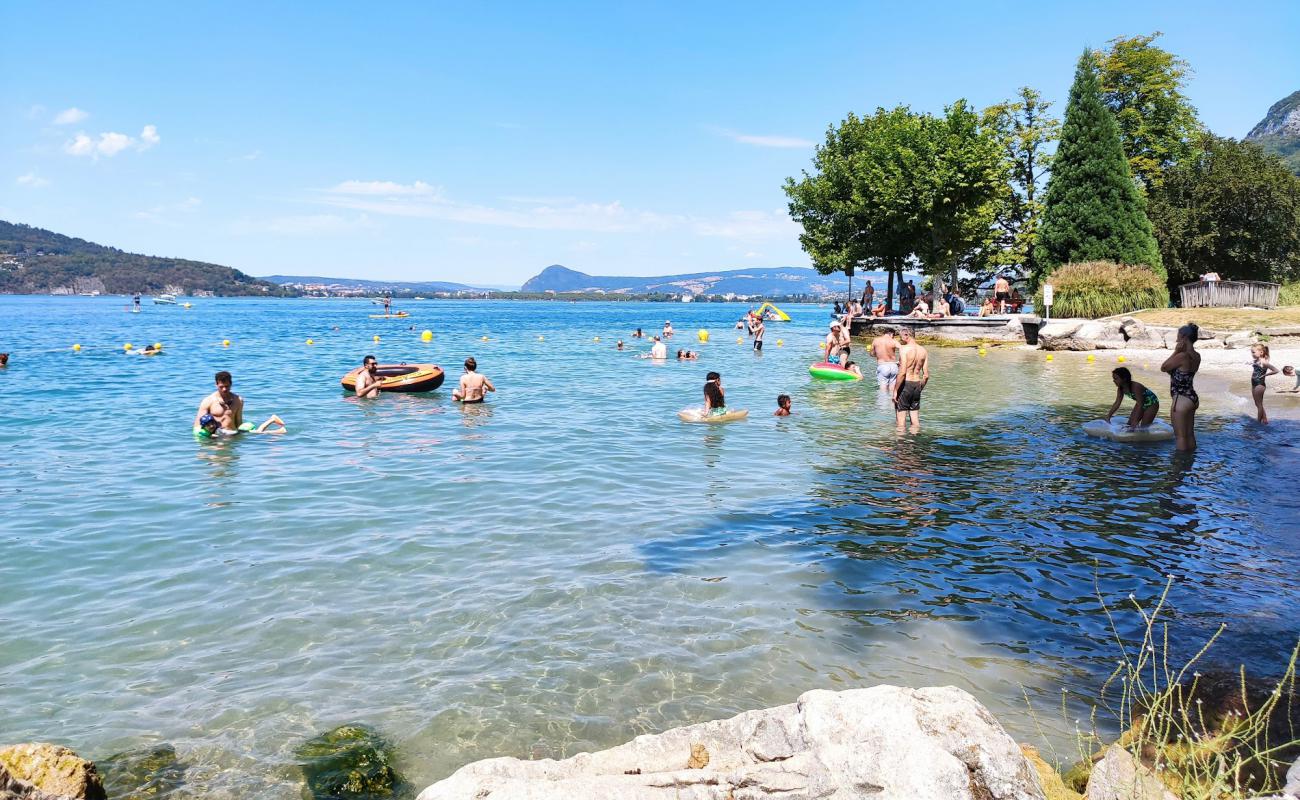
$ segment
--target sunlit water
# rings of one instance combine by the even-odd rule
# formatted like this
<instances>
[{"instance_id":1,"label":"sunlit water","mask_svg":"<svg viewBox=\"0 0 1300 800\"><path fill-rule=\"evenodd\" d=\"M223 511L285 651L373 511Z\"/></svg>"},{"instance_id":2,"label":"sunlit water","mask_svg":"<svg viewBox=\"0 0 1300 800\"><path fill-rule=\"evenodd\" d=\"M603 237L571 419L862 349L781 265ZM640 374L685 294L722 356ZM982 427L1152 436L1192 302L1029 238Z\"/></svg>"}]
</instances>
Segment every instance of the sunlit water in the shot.
<instances>
[{"instance_id":1,"label":"sunlit water","mask_svg":"<svg viewBox=\"0 0 1300 800\"><path fill-rule=\"evenodd\" d=\"M1038 741L1069 725L1047 710L1041 734L1026 714L1021 686L1050 709L1062 690L1092 693L1116 656L1095 589L1113 604L1153 598L1173 574L1172 615L1182 650L1192 651L1221 621L1229 626L1221 658L1275 670L1300 629L1296 555L1300 514L1300 425L1281 417L1267 430L1248 420L1241 400L1207 382L1198 454L1179 459L1169 445L1116 445L1079 432L1112 398L1109 355L1093 364L1026 351L935 350L920 436L899 436L871 381L847 385L809 380L828 309L791 307L795 322L771 324L762 356L735 342L740 305L410 302L411 320L371 320L366 302L211 300L126 314L122 298L0 298L0 349L14 354L0 381L0 742L58 740L91 757L165 740L190 764L186 796L296 798L292 749L304 739L345 721L369 722L398 744L405 773L418 787L470 760L494 755L559 756L612 745L638 734L791 700L807 688L848 688L884 682L957 685L976 693L1023 740ZM232 370L252 421L280 413L291 433L199 444L188 433L196 406L221 368ZM337 382L368 351L387 361L435 361L449 370L440 392L357 402ZM721 371L730 405L751 409L749 420L720 427L679 423L674 412L699 401L705 371ZM632 328L657 329L668 316L680 332L670 346L701 350L697 363L638 361ZM500 390L484 406L462 409L449 399L464 357L472 354ZM166 344L156 359L122 354L125 342ZM779 391L794 396L795 417L771 417ZM1131 365L1167 398L1167 384L1141 359Z\"/></svg>"}]
</instances>

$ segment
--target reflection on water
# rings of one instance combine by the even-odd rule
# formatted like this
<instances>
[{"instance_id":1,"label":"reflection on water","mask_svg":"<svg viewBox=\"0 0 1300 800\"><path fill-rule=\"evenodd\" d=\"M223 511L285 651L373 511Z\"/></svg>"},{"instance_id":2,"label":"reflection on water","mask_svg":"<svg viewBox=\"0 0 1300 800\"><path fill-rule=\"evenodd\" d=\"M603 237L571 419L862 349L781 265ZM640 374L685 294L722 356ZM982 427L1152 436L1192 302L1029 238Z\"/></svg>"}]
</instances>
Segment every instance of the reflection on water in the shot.
<instances>
[{"instance_id":1,"label":"reflection on water","mask_svg":"<svg viewBox=\"0 0 1300 800\"><path fill-rule=\"evenodd\" d=\"M191 764L189 793L205 797L296 797L290 765L295 744L343 721L370 722L400 744L406 773L419 785L486 755L563 756L670 727L791 700L809 687L952 683L975 692L1023 739L1039 739L1024 713L1021 686L1052 707L1061 687L1092 692L1115 652L1097 601L1150 600L1171 573L1178 648L1191 651L1222 621L1230 626L1218 653L1273 669L1300 629L1293 565L1298 535L1300 425L1282 417L1266 430L1250 422L1226 395L1207 390L1198 453L1093 440L1078 430L1113 399L1108 366L1019 353L934 350L919 435L897 435L892 410L871 379L851 384L810 381L826 309L802 307L761 358L724 335L699 346L700 362L653 364L601 344L664 315L644 304L425 303L415 328L436 328L436 343L419 343L418 332L386 327L382 346L363 303L204 301L190 314L114 314L84 300L0 298L1 317L21 325L13 363L0 378L0 500L21 512L0 520L0 741L61 740L92 756L166 740ZM337 377L374 349L382 360L459 362L471 354L500 390L483 405L455 405L448 391L361 401L338 390ZM195 406L219 368L232 368L254 419L280 413L291 433L197 444L188 433ZM726 425L681 425L675 411L697 401L705 371L721 370L731 404L751 409L749 420ZM61 349L79 341L166 341L167 353L151 360ZM129 427L122 437L93 438L66 421L89 403ZM695 303L679 326L728 331L740 307ZM771 417L779 392L793 395L794 416ZM52 390L37 361L68 378Z\"/></svg>"}]
</instances>

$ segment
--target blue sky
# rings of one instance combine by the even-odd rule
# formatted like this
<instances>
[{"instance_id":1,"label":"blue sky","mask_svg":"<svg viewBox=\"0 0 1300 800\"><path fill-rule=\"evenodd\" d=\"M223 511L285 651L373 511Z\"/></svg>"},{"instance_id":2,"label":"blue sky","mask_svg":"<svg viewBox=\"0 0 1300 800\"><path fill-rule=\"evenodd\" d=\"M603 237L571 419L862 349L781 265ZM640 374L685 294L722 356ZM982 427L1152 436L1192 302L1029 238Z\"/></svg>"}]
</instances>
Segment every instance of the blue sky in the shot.
<instances>
[{"instance_id":1,"label":"blue sky","mask_svg":"<svg viewBox=\"0 0 1300 800\"><path fill-rule=\"evenodd\" d=\"M1300 87L1300 3L1096 2L1085 4L969 3L927 4L627 3L21 3L0 1L0 217L135 251L219 262L258 275L285 273L516 285L553 262L596 274L646 274L807 263L785 209L782 180L808 165L814 141L846 113L902 103L934 112L961 96L982 108L1029 84L1062 106L1079 52L1116 36L1163 31L1162 45L1189 60L1196 73L1187 91L1210 130L1239 138L1279 99Z\"/></svg>"}]
</instances>

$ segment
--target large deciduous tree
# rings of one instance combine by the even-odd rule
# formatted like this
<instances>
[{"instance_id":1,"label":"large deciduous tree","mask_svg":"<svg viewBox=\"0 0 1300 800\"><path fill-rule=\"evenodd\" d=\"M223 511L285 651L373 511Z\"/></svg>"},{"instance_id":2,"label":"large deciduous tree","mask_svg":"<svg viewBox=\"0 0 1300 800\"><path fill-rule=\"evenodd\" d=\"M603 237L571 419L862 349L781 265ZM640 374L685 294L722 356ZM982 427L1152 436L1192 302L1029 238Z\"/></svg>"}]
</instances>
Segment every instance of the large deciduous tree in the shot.
<instances>
[{"instance_id":1,"label":"large deciduous tree","mask_svg":"<svg viewBox=\"0 0 1300 800\"><path fill-rule=\"evenodd\" d=\"M850 114L844 121L828 130L825 143L816 148L812 172L805 170L800 180L788 178L785 185L791 216L803 227L800 242L822 274L866 268L889 270L892 279L907 263L918 262L934 275L952 269L988 243L997 199L1006 179L997 139L982 127L978 116L962 100L948 108L942 118L912 112L906 107L879 109L868 118Z\"/></svg>"},{"instance_id":2,"label":"large deciduous tree","mask_svg":"<svg viewBox=\"0 0 1300 800\"><path fill-rule=\"evenodd\" d=\"M1190 153L1193 139L1201 128L1196 111L1182 91L1190 73L1188 62L1153 44L1162 35L1158 32L1146 36L1120 37L1110 40L1108 49L1094 52L1103 102L1115 116L1132 174L1148 189L1161 183L1166 170Z\"/></svg>"},{"instance_id":3,"label":"large deciduous tree","mask_svg":"<svg viewBox=\"0 0 1300 800\"><path fill-rule=\"evenodd\" d=\"M1106 260L1124 264L1149 266L1164 278L1159 252L1146 211L1145 199L1131 175L1114 117L1101 101L1094 58L1087 49L1079 60L1046 193L1036 257L1048 271L1064 263Z\"/></svg>"},{"instance_id":4,"label":"large deciduous tree","mask_svg":"<svg viewBox=\"0 0 1300 800\"><path fill-rule=\"evenodd\" d=\"M1032 289L1036 287L1043 273L1035 248L1038 238L1043 206L1042 189L1051 166L1050 145L1059 139L1061 123L1048 112L1053 103L1043 100L1038 91L1022 86L1016 99L991 106L984 111L985 125L998 137L1010 178L995 221L996 241L988 262L988 267L979 278L985 281L994 272L1010 273L1013 277L1028 278Z\"/></svg>"},{"instance_id":5,"label":"large deciduous tree","mask_svg":"<svg viewBox=\"0 0 1300 800\"><path fill-rule=\"evenodd\" d=\"M1293 175L1281 160L1251 143L1206 134L1200 137L1191 153L1167 172L1163 185L1150 193L1150 212L1171 286L1197 279L1206 272L1219 272L1224 278L1284 282L1300 279L1300 178Z\"/></svg>"}]
</instances>

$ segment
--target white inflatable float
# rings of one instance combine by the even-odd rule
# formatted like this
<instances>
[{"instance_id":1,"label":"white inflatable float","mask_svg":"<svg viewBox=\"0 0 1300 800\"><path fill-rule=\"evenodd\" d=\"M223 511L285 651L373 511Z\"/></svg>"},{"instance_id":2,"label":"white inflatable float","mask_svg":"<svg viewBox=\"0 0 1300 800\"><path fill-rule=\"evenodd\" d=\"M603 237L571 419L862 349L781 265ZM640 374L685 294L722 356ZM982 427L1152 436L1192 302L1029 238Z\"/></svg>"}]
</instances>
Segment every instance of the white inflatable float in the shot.
<instances>
[{"instance_id":1,"label":"white inflatable float","mask_svg":"<svg viewBox=\"0 0 1300 800\"><path fill-rule=\"evenodd\" d=\"M677 413L679 418L682 422L697 423L722 423L735 421L747 418L749 412L745 409L729 410L723 414L706 414L702 407L685 408Z\"/></svg>"},{"instance_id":2,"label":"white inflatable float","mask_svg":"<svg viewBox=\"0 0 1300 800\"><path fill-rule=\"evenodd\" d=\"M1171 440L1175 438L1174 429L1166 422L1159 419L1154 420L1151 425L1145 428L1133 429L1128 428L1126 421L1115 419L1109 422L1103 419L1099 419L1085 423L1082 427L1083 431L1089 435L1121 442L1147 442Z\"/></svg>"}]
</instances>

